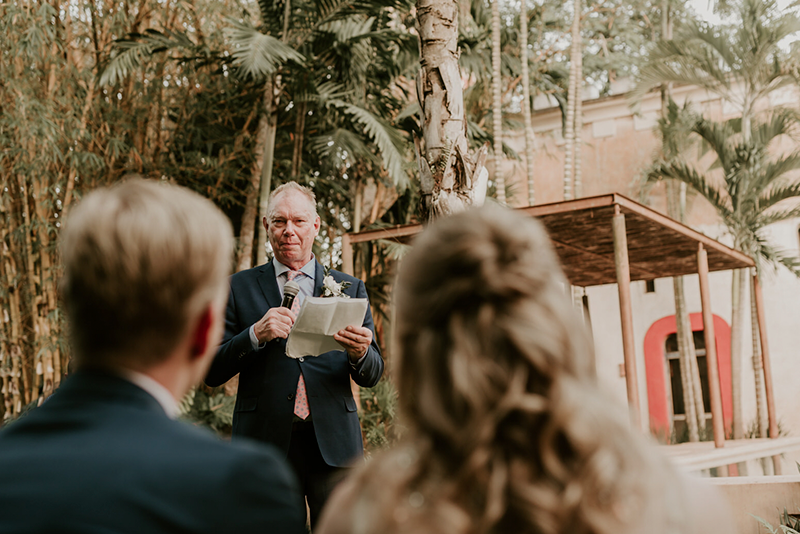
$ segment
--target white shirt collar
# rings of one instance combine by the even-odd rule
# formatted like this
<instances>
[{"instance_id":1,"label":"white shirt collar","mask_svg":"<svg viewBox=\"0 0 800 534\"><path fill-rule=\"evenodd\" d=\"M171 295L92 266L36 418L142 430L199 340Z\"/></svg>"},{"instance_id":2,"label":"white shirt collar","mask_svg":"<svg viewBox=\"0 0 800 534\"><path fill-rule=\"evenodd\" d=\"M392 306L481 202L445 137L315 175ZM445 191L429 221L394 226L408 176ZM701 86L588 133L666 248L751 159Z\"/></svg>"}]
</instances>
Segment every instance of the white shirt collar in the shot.
<instances>
[{"instance_id":1,"label":"white shirt collar","mask_svg":"<svg viewBox=\"0 0 800 534\"><path fill-rule=\"evenodd\" d=\"M162 407L167 416L172 419L177 419L180 410L177 402L168 389L148 375L128 369L118 369L119 374L125 379L144 390L153 397Z\"/></svg>"},{"instance_id":2,"label":"white shirt collar","mask_svg":"<svg viewBox=\"0 0 800 534\"><path fill-rule=\"evenodd\" d=\"M313 280L316 274L315 258L312 253L311 259L299 270L304 274ZM286 272L291 270L289 267L283 264L275 258L273 258L275 269L276 278L282 274Z\"/></svg>"}]
</instances>

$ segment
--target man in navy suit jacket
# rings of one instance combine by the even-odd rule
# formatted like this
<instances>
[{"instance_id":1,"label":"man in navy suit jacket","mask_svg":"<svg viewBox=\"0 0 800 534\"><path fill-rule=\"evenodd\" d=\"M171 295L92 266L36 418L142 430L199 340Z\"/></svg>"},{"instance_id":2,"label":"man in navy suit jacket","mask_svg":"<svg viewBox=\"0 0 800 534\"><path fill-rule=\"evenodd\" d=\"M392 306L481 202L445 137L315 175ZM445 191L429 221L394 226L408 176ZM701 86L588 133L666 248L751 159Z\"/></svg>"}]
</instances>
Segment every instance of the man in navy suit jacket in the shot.
<instances>
[{"instance_id":1,"label":"man in navy suit jacket","mask_svg":"<svg viewBox=\"0 0 800 534\"><path fill-rule=\"evenodd\" d=\"M207 431L173 420L178 412L178 400L205 375L222 334L232 242L230 222L211 202L183 188L138 179L89 194L70 214L61 237L64 278L61 285L78 370L41 406L0 432L0 532L7 534L81 533L85 534L250 533L298 534L305 531L305 510L294 474L276 449L255 443L225 443Z\"/></svg>"},{"instance_id":2,"label":"man in navy suit jacket","mask_svg":"<svg viewBox=\"0 0 800 534\"><path fill-rule=\"evenodd\" d=\"M374 334L374 327L369 307L362 326L349 326L334 335L344 349L296 359L286 357L286 339L296 318L295 311L281 306L283 287L289 278L294 280L301 288L300 301L306 296L321 296L325 271L312 255L312 246L320 227L320 219L316 212L316 200L311 190L293 181L276 188L272 195L268 216L263 219L275 257L270 263L232 275L226 315L226 325L222 343L206 379L208 386L219 386L239 373L239 384L233 424L234 437L245 436L273 444L286 453L298 477L309 506L312 529L328 496L345 469L364 454L356 405L350 389L350 377L360 386L373 387L382 376L384 365ZM367 298L363 281L333 270L331 274L337 283L350 282L344 293L355 298Z\"/></svg>"}]
</instances>

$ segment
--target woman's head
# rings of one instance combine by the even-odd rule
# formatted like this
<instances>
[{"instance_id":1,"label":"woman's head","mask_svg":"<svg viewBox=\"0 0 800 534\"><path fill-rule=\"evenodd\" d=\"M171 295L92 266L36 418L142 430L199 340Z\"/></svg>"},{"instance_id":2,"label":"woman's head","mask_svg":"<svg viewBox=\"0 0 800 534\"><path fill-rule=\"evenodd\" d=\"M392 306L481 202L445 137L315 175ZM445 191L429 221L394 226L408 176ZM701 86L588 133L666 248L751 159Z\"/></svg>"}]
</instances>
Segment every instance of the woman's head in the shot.
<instances>
[{"instance_id":1,"label":"woman's head","mask_svg":"<svg viewBox=\"0 0 800 534\"><path fill-rule=\"evenodd\" d=\"M657 533L667 530L666 510L656 498L666 478L662 465L629 429L622 407L609 403L594 385L593 360L589 339L567 296L568 289L552 247L542 225L530 217L497 207L484 207L439 220L423 232L403 261L396 289L398 350L395 356L400 408L409 432L387 461L373 463L377 476L369 483L362 480L364 500L358 514L366 532L500 533L511 532L615 534L640 531L646 521L653 519Z\"/></svg>"},{"instance_id":2,"label":"woman's head","mask_svg":"<svg viewBox=\"0 0 800 534\"><path fill-rule=\"evenodd\" d=\"M520 403L541 404L557 375L582 380L591 377L591 350L579 318L571 309L563 275L545 230L539 222L511 210L491 206L455 215L438 221L420 235L402 264L396 292L399 352L399 385L402 406L412 425L433 433L458 434L481 417L502 417Z\"/></svg>"}]
</instances>

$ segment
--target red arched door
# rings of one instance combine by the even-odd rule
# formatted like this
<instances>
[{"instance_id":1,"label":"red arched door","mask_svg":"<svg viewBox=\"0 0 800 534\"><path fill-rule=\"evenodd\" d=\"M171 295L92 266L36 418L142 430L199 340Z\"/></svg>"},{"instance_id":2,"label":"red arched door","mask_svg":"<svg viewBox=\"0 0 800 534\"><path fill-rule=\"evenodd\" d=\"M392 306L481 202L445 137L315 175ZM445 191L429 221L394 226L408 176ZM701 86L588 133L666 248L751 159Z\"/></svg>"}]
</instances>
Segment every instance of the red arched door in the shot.
<instances>
[{"instance_id":1,"label":"red arched door","mask_svg":"<svg viewBox=\"0 0 800 534\"><path fill-rule=\"evenodd\" d=\"M665 345L668 337L677 332L675 315L657 320L649 329L645 336L644 345L645 366L647 383L647 394L650 426L651 432L664 442L669 440L671 432L671 408L670 404L671 392L666 388L671 388L670 381L666 374L667 370ZM730 327L721 317L713 315L719 372L724 427L726 435L730 435L732 406L731 387L730 343ZM702 314L693 312L690 316L692 332L703 332Z\"/></svg>"}]
</instances>

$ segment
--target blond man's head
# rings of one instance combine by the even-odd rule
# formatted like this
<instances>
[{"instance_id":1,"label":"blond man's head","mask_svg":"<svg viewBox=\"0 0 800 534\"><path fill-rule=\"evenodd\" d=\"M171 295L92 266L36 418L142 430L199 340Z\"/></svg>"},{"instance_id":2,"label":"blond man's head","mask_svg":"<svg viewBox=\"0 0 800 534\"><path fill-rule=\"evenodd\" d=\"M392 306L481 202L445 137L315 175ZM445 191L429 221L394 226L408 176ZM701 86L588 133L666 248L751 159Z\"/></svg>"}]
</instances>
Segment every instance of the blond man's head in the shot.
<instances>
[{"instance_id":1,"label":"blond man's head","mask_svg":"<svg viewBox=\"0 0 800 534\"><path fill-rule=\"evenodd\" d=\"M225 298L233 244L231 224L222 212L209 200L185 188L141 179L132 179L108 188L97 190L87 195L68 217L61 238L61 249L64 271L61 289L77 361L81 365L123 366L145 368L165 360L186 334L192 323L211 303L222 303Z\"/></svg>"}]
</instances>

